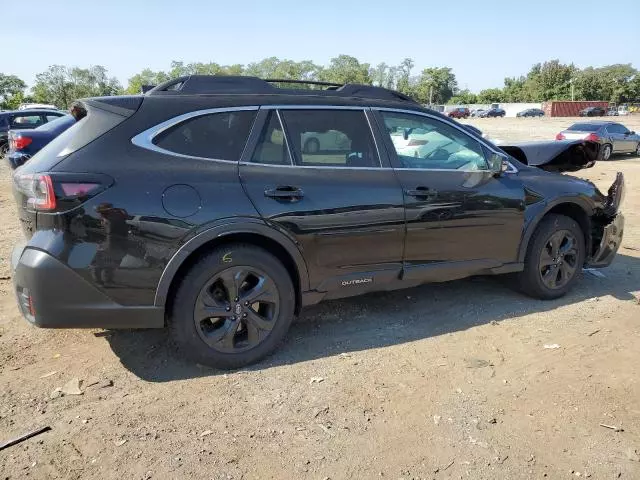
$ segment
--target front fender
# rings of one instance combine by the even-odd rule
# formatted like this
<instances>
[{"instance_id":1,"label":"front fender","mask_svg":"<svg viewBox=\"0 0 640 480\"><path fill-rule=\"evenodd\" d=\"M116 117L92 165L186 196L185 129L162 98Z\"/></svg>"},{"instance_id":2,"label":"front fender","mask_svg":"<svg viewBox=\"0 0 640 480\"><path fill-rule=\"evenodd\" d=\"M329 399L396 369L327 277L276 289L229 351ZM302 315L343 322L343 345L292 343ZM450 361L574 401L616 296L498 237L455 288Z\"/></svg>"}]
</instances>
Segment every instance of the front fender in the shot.
<instances>
[{"instance_id":1,"label":"front fender","mask_svg":"<svg viewBox=\"0 0 640 480\"><path fill-rule=\"evenodd\" d=\"M588 222L590 222L590 218L592 213L592 208L587 201L580 197L576 196L572 197L560 197L549 202L534 204L528 207L528 214L525 219L524 231L518 251L518 261L524 263L529 242L532 236L543 217L560 205L569 205L578 207L583 211ZM591 231L590 226L584 231L586 243L586 252L591 252Z\"/></svg>"}]
</instances>

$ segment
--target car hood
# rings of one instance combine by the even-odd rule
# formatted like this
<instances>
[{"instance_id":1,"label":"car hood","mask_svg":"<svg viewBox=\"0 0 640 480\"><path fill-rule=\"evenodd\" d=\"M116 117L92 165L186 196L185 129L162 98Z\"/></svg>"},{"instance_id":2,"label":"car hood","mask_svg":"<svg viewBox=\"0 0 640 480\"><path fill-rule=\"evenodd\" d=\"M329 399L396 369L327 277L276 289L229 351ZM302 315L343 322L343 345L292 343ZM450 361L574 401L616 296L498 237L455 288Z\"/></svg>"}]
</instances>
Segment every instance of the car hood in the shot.
<instances>
[{"instance_id":1,"label":"car hood","mask_svg":"<svg viewBox=\"0 0 640 480\"><path fill-rule=\"evenodd\" d=\"M539 141L512 143L499 145L500 148L523 164L536 167L551 172L574 172L584 168L590 168L594 166L600 152L600 145L595 142L584 140L571 140L557 141Z\"/></svg>"}]
</instances>

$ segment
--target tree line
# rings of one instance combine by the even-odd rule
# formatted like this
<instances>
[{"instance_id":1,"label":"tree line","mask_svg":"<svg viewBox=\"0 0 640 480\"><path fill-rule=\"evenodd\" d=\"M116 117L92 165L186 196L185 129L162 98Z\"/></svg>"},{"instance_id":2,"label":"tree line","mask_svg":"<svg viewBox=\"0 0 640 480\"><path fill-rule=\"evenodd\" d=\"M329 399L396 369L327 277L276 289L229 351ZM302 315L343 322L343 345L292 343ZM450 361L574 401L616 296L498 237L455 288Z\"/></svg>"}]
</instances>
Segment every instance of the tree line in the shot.
<instances>
[{"instance_id":1,"label":"tree line","mask_svg":"<svg viewBox=\"0 0 640 480\"><path fill-rule=\"evenodd\" d=\"M505 78L502 88L489 88L476 93L460 88L453 70L447 67L429 67L415 73L413 60L407 57L397 65L363 63L353 56L339 55L323 66L308 60L298 62L274 57L247 64L222 65L214 62L209 63L173 61L167 71L154 71L147 68L132 76L125 87L101 65L85 68L54 65L38 75L29 92L23 80L13 75L0 74L0 109L16 108L23 102L50 103L66 110L75 99L96 96L140 93L143 85L156 85L172 78L188 74L244 75L268 78L367 84L398 90L423 104L462 104L508 102L540 102L550 100L602 100L616 103L640 102L640 74L630 63L580 69L573 65L554 60L535 64L525 76Z\"/></svg>"}]
</instances>

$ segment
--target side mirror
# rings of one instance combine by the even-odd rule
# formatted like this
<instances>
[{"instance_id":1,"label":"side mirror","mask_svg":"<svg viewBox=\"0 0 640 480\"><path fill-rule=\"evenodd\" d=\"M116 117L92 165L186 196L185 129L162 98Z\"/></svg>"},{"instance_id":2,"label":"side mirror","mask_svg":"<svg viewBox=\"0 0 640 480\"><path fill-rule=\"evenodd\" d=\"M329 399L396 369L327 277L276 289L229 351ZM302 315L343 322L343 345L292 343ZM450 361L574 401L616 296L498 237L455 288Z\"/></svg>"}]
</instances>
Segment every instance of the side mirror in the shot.
<instances>
[{"instance_id":1,"label":"side mirror","mask_svg":"<svg viewBox=\"0 0 640 480\"><path fill-rule=\"evenodd\" d=\"M508 170L509 166L507 158L501 155L495 153L490 156L489 161L489 168L490 172L494 175L500 175Z\"/></svg>"},{"instance_id":2,"label":"side mirror","mask_svg":"<svg viewBox=\"0 0 640 480\"><path fill-rule=\"evenodd\" d=\"M634 135L637 133L635 131L631 131L627 133L630 135Z\"/></svg>"}]
</instances>

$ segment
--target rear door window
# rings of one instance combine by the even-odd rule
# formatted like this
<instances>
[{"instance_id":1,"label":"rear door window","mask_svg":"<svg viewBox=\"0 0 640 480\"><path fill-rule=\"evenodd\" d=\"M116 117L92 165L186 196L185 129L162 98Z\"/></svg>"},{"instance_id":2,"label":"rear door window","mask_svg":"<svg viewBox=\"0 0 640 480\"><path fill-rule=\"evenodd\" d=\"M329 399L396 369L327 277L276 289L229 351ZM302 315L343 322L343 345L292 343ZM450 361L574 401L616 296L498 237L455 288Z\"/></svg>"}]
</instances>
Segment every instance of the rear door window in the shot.
<instances>
[{"instance_id":1,"label":"rear door window","mask_svg":"<svg viewBox=\"0 0 640 480\"><path fill-rule=\"evenodd\" d=\"M373 168L380 167L380 162L370 128L363 110L282 110L281 114L283 118L295 164L301 166L326 166L360 168Z\"/></svg>"},{"instance_id":2,"label":"rear door window","mask_svg":"<svg viewBox=\"0 0 640 480\"><path fill-rule=\"evenodd\" d=\"M44 123L44 121L40 114L32 114L20 114L14 115L10 124L10 129L29 129L36 128Z\"/></svg>"},{"instance_id":3,"label":"rear door window","mask_svg":"<svg viewBox=\"0 0 640 480\"><path fill-rule=\"evenodd\" d=\"M235 161L239 160L249 135L255 117L256 111L234 111L202 115L190 118L158 134L153 140L154 145L171 153L193 157Z\"/></svg>"}]
</instances>

